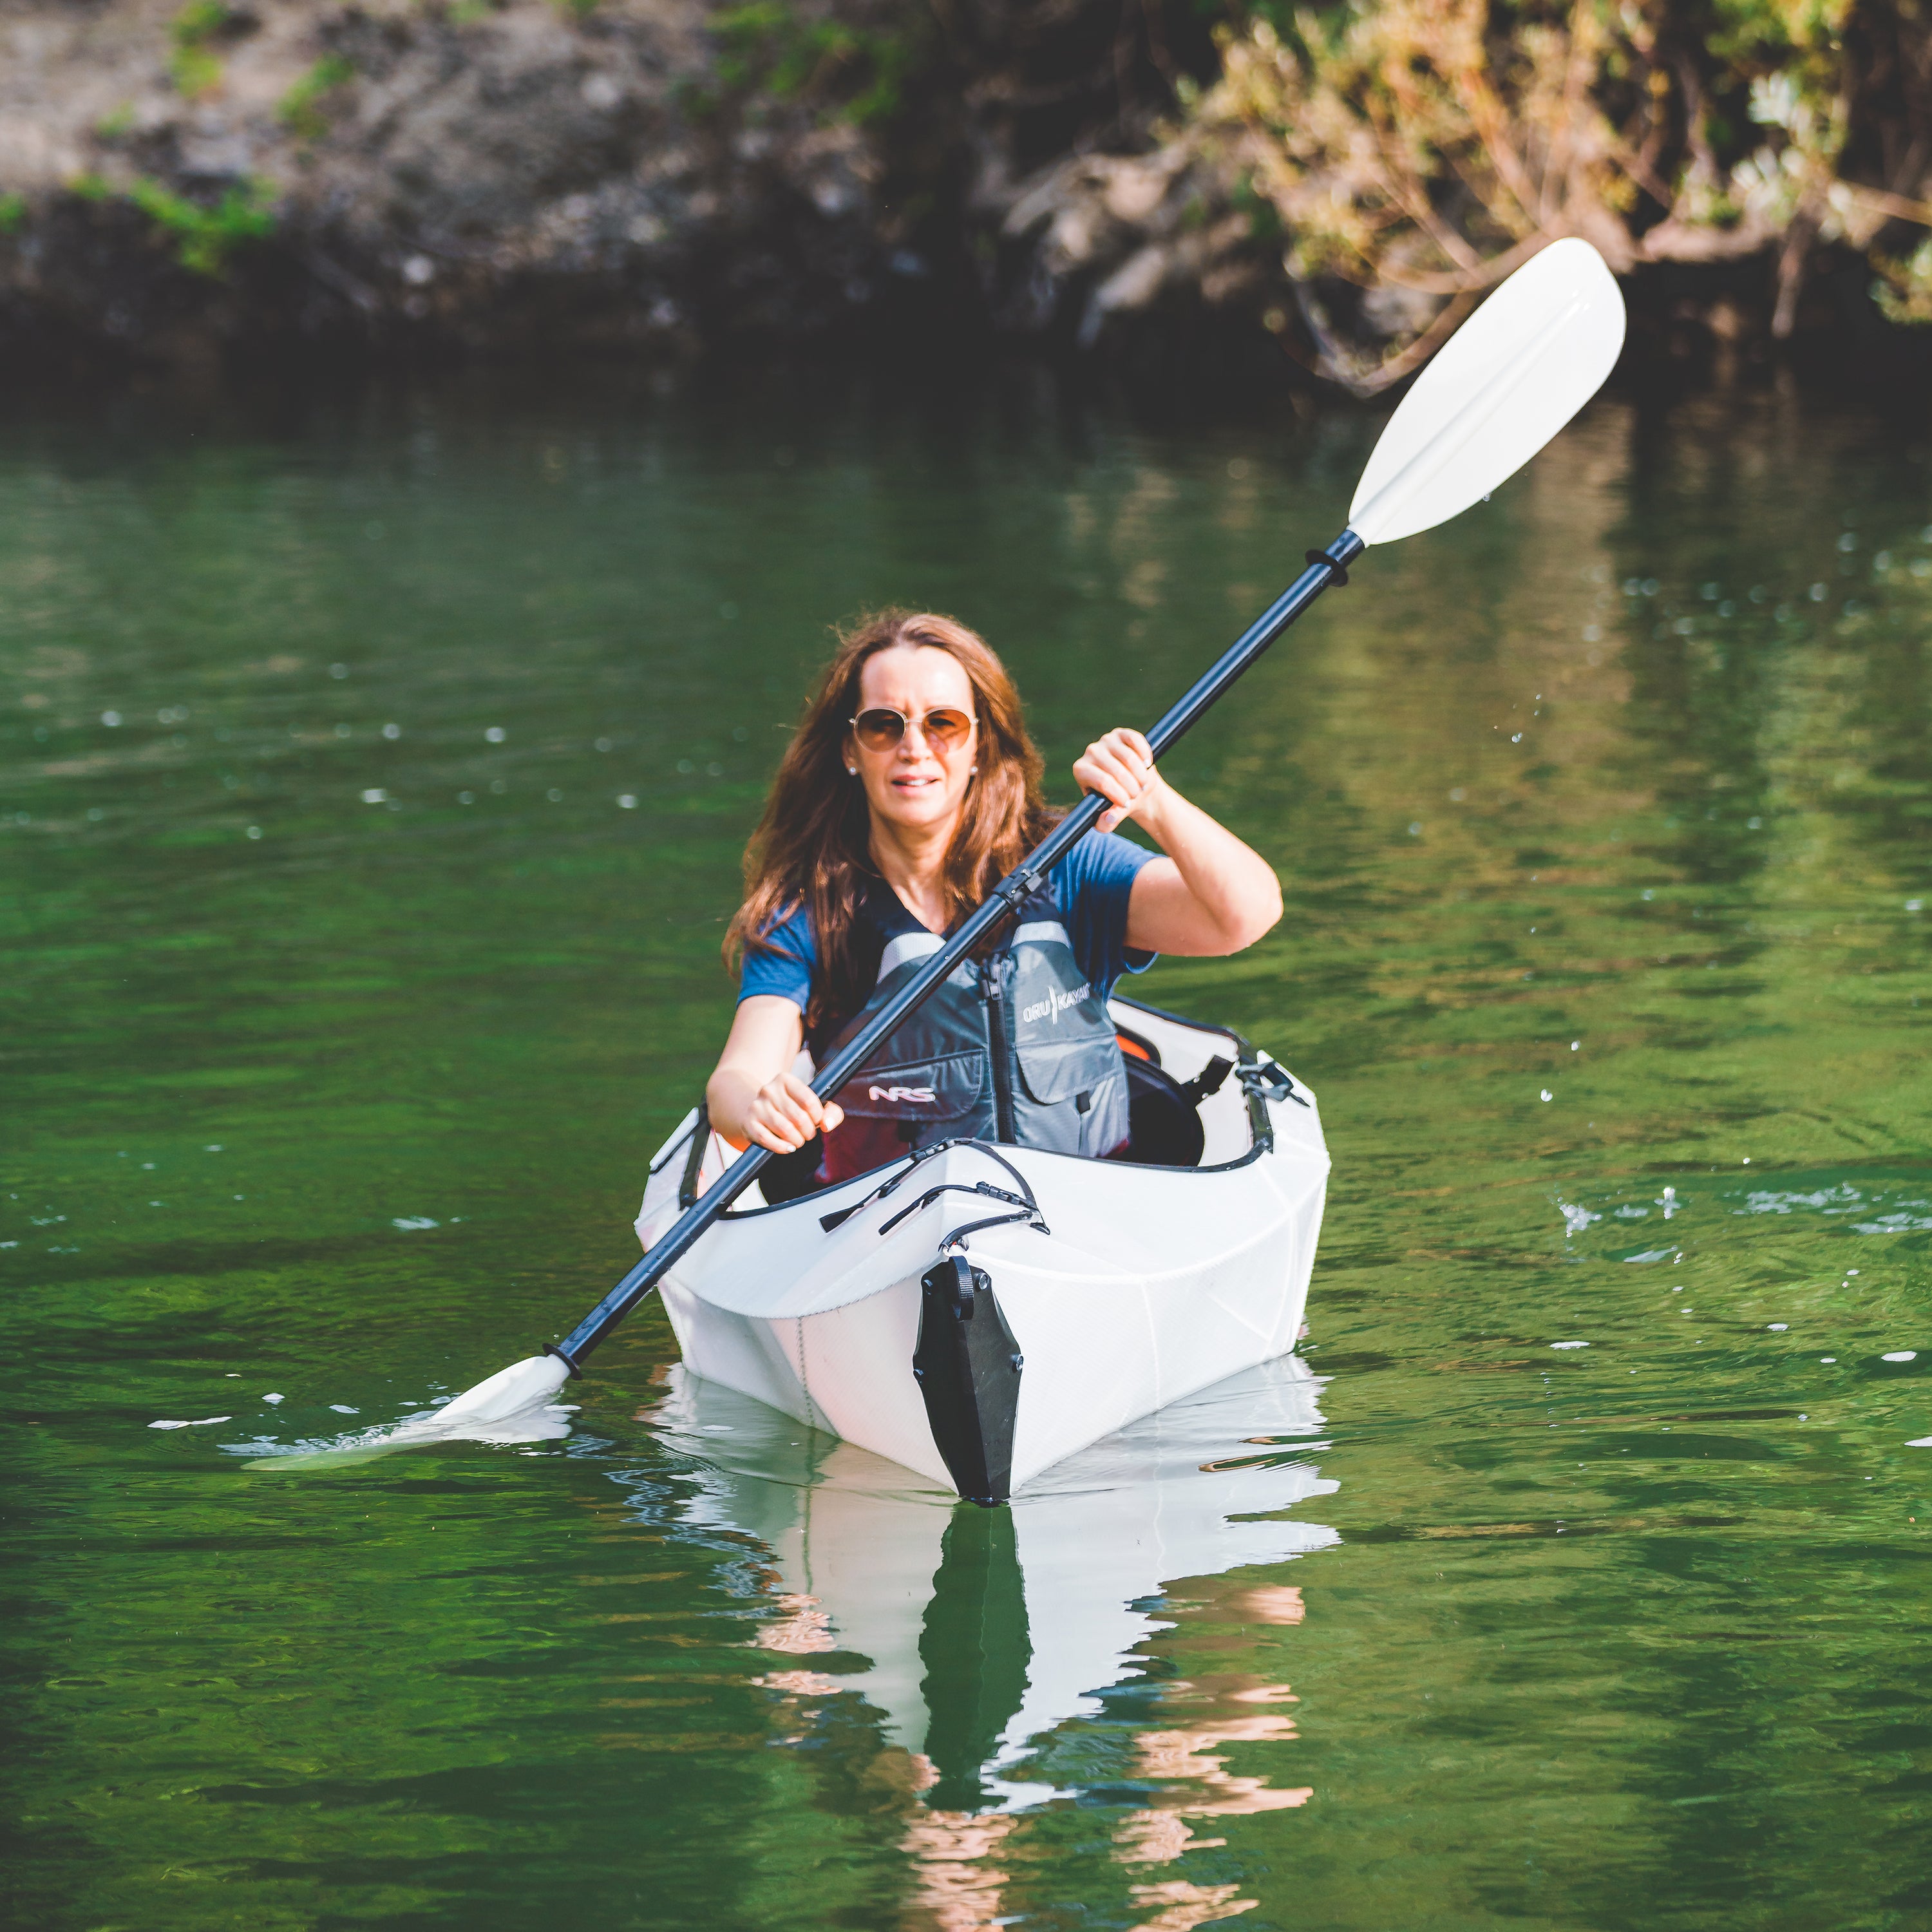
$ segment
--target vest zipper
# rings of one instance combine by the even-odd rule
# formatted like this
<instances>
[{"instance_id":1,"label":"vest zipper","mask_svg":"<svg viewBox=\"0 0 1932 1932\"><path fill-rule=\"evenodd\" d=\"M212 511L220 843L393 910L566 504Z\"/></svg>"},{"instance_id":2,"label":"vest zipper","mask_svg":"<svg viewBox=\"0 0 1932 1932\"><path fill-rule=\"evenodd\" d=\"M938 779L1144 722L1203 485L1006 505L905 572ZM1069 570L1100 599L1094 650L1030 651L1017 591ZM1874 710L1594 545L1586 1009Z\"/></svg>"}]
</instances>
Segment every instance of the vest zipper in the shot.
<instances>
[{"instance_id":1,"label":"vest zipper","mask_svg":"<svg viewBox=\"0 0 1932 1932\"><path fill-rule=\"evenodd\" d=\"M1001 1143L1017 1142L1014 1100L1015 1050L1009 1012L1001 979L1006 953L998 951L984 962L981 973L982 996L986 1010L988 1041L993 1076L994 1108L994 1138Z\"/></svg>"}]
</instances>

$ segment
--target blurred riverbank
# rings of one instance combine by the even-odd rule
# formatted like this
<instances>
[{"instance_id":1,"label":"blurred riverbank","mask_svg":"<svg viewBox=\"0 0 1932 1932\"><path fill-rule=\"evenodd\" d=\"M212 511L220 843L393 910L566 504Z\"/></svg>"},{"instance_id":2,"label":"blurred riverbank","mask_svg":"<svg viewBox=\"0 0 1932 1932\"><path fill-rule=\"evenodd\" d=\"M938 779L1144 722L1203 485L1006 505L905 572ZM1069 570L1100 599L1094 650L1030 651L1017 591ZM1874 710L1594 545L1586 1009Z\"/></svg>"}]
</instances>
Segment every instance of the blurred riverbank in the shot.
<instances>
[{"instance_id":1,"label":"blurred riverbank","mask_svg":"<svg viewBox=\"0 0 1932 1932\"><path fill-rule=\"evenodd\" d=\"M700 0L0 0L0 344L38 371L220 368L273 362L441 368L460 358L668 365L832 352L934 367L1016 349L1160 384L1204 360L1235 383L1372 393L1402 380L1510 264L1559 232L1588 236L1625 278L1636 374L1716 384L1786 366L1887 382L1922 370L1932 280L1918 26L1880 9L1838 8L1822 24L1732 3L1718 38L1678 4L1632 10L1613 31L1538 26L1526 10L1448 5L1415 16L1365 0L1322 29L1270 10L1155 1L1126 12L1088 0L756 0L722 9Z\"/></svg>"}]
</instances>

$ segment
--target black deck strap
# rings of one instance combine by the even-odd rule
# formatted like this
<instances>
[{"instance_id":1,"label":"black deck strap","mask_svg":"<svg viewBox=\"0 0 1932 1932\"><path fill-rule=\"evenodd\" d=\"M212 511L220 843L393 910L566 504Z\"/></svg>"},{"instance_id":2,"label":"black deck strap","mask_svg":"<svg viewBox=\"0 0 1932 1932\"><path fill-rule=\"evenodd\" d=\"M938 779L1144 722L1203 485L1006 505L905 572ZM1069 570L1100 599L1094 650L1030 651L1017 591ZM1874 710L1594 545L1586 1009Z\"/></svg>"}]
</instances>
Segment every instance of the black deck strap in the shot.
<instances>
[{"instance_id":1,"label":"black deck strap","mask_svg":"<svg viewBox=\"0 0 1932 1932\"><path fill-rule=\"evenodd\" d=\"M709 1148L710 1131L706 1102L698 1102L677 1196L679 1208L686 1210L696 1204L700 1197L698 1184L704 1160Z\"/></svg>"},{"instance_id":2,"label":"black deck strap","mask_svg":"<svg viewBox=\"0 0 1932 1932\"><path fill-rule=\"evenodd\" d=\"M1340 588L1347 586L1349 579L1347 570L1342 564L1326 551L1311 549L1305 553L1305 562L1311 566L1318 564L1328 566L1330 574L1328 582L1330 587Z\"/></svg>"},{"instance_id":3,"label":"black deck strap","mask_svg":"<svg viewBox=\"0 0 1932 1932\"><path fill-rule=\"evenodd\" d=\"M950 1232L939 1245L942 1257L954 1251L964 1252L967 1236L995 1226L1026 1221L1043 1233L1051 1233L1036 1210L1023 1208L1012 1214L991 1217L964 1225Z\"/></svg>"},{"instance_id":4,"label":"black deck strap","mask_svg":"<svg viewBox=\"0 0 1932 1932\"><path fill-rule=\"evenodd\" d=\"M947 1192L970 1192L993 1198L1036 1214L1037 1207L1006 1190L996 1187L987 1181L970 1184L961 1182L943 1183L929 1190L894 1214L876 1231L883 1238L904 1220L926 1208Z\"/></svg>"},{"instance_id":5,"label":"black deck strap","mask_svg":"<svg viewBox=\"0 0 1932 1932\"><path fill-rule=\"evenodd\" d=\"M1190 1080L1179 1084L1190 1105L1197 1108L1206 1097L1218 1091L1235 1069L1236 1063L1223 1055L1213 1055L1202 1070Z\"/></svg>"},{"instance_id":6,"label":"black deck strap","mask_svg":"<svg viewBox=\"0 0 1932 1932\"><path fill-rule=\"evenodd\" d=\"M1038 1203L1030 1182L1024 1173L990 1144L982 1141L974 1140L961 1144L972 1146L994 1160L1011 1178L1029 1205L1038 1214Z\"/></svg>"},{"instance_id":7,"label":"black deck strap","mask_svg":"<svg viewBox=\"0 0 1932 1932\"><path fill-rule=\"evenodd\" d=\"M854 1204L820 1216L820 1226L829 1233L858 1213L895 1192L922 1162L954 1147L970 1147L992 1159L1012 1180L1019 1190L1018 1196L1000 1194L1001 1198L1022 1200L1036 1218L1040 1213L1037 1200L1025 1175L988 1143L968 1138L942 1140L911 1155L906 1166ZM985 1184L979 1184L977 1191L1000 1193ZM896 1216L879 1231L882 1234L896 1224ZM967 1184L950 1184L964 1189Z\"/></svg>"},{"instance_id":8,"label":"black deck strap","mask_svg":"<svg viewBox=\"0 0 1932 1932\"><path fill-rule=\"evenodd\" d=\"M820 1216L821 1228L829 1232L876 1202L887 1197L924 1162L958 1142L946 1139L910 1155L906 1166L857 1202Z\"/></svg>"}]
</instances>

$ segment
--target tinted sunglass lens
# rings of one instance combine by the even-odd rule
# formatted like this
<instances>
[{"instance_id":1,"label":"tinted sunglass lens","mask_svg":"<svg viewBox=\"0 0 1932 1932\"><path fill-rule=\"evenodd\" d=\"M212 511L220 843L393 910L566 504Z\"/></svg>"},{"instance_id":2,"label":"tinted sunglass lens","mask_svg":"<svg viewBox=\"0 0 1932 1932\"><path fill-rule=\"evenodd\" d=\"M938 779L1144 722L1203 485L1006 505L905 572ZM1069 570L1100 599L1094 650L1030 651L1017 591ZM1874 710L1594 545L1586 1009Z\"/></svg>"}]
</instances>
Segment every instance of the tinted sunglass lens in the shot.
<instances>
[{"instance_id":1,"label":"tinted sunglass lens","mask_svg":"<svg viewBox=\"0 0 1932 1932\"><path fill-rule=\"evenodd\" d=\"M898 746L908 729L905 719L897 712L882 708L862 712L853 722L853 730L858 742L868 750L880 752ZM973 728L971 716L952 708L942 708L928 713L922 722L921 730L928 746L939 752L950 752L964 742Z\"/></svg>"}]
</instances>

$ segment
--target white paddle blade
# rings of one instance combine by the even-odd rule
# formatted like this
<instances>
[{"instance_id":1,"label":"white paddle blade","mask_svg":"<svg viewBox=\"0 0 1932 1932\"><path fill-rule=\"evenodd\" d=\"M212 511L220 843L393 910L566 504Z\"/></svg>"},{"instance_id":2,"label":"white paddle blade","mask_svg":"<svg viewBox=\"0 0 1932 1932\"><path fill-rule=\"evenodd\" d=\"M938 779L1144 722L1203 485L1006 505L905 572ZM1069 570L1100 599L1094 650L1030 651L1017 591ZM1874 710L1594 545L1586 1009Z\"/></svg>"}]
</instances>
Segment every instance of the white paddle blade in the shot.
<instances>
[{"instance_id":1,"label":"white paddle blade","mask_svg":"<svg viewBox=\"0 0 1932 1932\"><path fill-rule=\"evenodd\" d=\"M1625 309L1615 280L1597 250L1579 238L1554 242L1506 279L1426 365L1380 436L1351 506L1349 526L1366 545L1398 539L1442 524L1486 496L1534 457L1597 392L1616 362L1625 336Z\"/></svg>"},{"instance_id":2,"label":"white paddle blade","mask_svg":"<svg viewBox=\"0 0 1932 1932\"><path fill-rule=\"evenodd\" d=\"M436 1426L440 1433L454 1435L473 1426L497 1425L548 1404L568 1378L568 1369L561 1359L551 1354L527 1358L475 1385L444 1406L436 1416Z\"/></svg>"},{"instance_id":3,"label":"white paddle blade","mask_svg":"<svg viewBox=\"0 0 1932 1932\"><path fill-rule=\"evenodd\" d=\"M560 1358L546 1355L526 1358L493 1376L442 1406L406 1417L399 1423L323 1442L307 1443L287 1451L251 1460L246 1466L256 1469L305 1469L358 1462L422 1444L460 1440L501 1444L556 1439L567 1436L574 1407L554 1402L569 1372Z\"/></svg>"}]
</instances>

